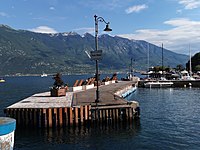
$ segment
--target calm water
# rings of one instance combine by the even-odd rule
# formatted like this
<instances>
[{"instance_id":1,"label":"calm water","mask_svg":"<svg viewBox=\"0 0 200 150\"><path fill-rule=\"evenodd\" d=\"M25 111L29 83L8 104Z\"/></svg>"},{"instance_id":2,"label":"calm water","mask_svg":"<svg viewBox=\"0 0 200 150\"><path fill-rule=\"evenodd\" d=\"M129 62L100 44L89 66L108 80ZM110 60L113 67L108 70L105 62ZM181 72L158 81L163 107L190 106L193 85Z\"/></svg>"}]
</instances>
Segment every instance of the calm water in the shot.
<instances>
[{"instance_id":1,"label":"calm water","mask_svg":"<svg viewBox=\"0 0 200 150\"><path fill-rule=\"evenodd\" d=\"M135 122L131 125L122 125L113 127L91 128L77 128L49 130L35 129L21 129L17 127L15 135L15 149L87 149L91 150L98 149L96 150L113 149L146 149L150 150L161 149L199 149L200 145L200 89L198 88L190 88L146 89L140 88L126 99L131 100L135 99L140 103L141 111L141 119ZM48 91L53 82L51 77L44 78L38 77L10 77L6 79L6 83L0 83L0 116L3 116L3 109L8 106L26 97L39 92ZM63 80L69 84L72 85L75 79L85 79L91 76L81 75L79 76L63 76Z\"/></svg>"}]
</instances>

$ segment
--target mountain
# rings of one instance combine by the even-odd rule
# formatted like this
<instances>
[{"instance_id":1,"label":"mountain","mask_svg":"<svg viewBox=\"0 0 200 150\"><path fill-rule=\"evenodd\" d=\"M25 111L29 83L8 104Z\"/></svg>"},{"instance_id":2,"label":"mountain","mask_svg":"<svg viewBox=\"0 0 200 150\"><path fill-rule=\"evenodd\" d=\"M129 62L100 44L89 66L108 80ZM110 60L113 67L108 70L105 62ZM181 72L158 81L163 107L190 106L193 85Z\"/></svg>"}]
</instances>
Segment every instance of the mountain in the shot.
<instances>
[{"instance_id":1,"label":"mountain","mask_svg":"<svg viewBox=\"0 0 200 150\"><path fill-rule=\"evenodd\" d=\"M191 58L191 63L192 71L195 72L200 71L200 52L198 53L197 53L192 57ZM186 64L187 71L188 70L190 70L190 59Z\"/></svg>"},{"instance_id":2,"label":"mountain","mask_svg":"<svg viewBox=\"0 0 200 150\"><path fill-rule=\"evenodd\" d=\"M87 33L82 36L74 32L69 32L52 34L48 34L36 33L24 30L16 30L8 26L4 25L0 25L0 75L32 74L41 74L42 72L49 73L54 73L58 72L65 73L94 73L95 66L95 62L90 60L86 54L85 51L89 52L95 50L95 42L94 38L91 34ZM134 62L133 67L138 70L147 69L147 50L149 45L150 66L162 65L162 52L161 48L149 43L145 41L135 40L131 40L117 36L113 37L108 35L102 35L98 37L99 50L103 50L103 59L99 61L100 72L107 71L126 71L130 64L130 59L133 58ZM164 49L164 65L174 67L179 64L185 65L187 60L188 60L188 56L180 54L175 53L171 51Z\"/></svg>"}]
</instances>

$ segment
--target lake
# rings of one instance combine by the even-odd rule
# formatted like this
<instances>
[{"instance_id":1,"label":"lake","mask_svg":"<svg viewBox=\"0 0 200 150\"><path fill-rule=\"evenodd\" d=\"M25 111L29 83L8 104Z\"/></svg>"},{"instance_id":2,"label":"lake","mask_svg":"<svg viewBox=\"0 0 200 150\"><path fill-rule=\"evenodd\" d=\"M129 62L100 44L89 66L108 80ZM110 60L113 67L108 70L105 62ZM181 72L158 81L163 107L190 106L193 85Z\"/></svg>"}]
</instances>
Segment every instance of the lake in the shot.
<instances>
[{"instance_id":1,"label":"lake","mask_svg":"<svg viewBox=\"0 0 200 150\"><path fill-rule=\"evenodd\" d=\"M141 150L170 149L199 149L200 145L200 93L200 88L173 88L159 89L138 88L136 92L127 97L127 100L136 100L139 102L141 110L141 118L130 125L126 125L98 128L92 127L72 128L50 129L24 129L17 127L15 134L15 149L38 149L87 149L92 150L97 149L101 150L112 149L137 149ZM30 77L6 77L6 83L0 83L0 116L4 116L3 109L16 102L33 94L41 92L48 91L54 82L50 76L42 78L35 76ZM63 80L70 85L72 85L76 79L86 79L92 75L67 75L63 76Z\"/></svg>"}]
</instances>

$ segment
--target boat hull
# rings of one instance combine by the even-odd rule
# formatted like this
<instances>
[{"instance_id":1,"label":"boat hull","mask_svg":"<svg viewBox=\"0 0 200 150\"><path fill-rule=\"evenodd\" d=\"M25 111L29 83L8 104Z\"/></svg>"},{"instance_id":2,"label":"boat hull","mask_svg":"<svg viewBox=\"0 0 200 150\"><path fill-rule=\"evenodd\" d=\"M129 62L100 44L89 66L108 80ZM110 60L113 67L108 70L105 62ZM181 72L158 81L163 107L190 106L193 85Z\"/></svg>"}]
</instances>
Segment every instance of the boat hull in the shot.
<instances>
[{"instance_id":1,"label":"boat hull","mask_svg":"<svg viewBox=\"0 0 200 150\"><path fill-rule=\"evenodd\" d=\"M0 83L4 83L6 81L4 79L0 79Z\"/></svg>"},{"instance_id":2,"label":"boat hull","mask_svg":"<svg viewBox=\"0 0 200 150\"><path fill-rule=\"evenodd\" d=\"M163 88L172 87L173 83L174 82L146 82L145 84L144 82L144 87L151 88Z\"/></svg>"}]
</instances>

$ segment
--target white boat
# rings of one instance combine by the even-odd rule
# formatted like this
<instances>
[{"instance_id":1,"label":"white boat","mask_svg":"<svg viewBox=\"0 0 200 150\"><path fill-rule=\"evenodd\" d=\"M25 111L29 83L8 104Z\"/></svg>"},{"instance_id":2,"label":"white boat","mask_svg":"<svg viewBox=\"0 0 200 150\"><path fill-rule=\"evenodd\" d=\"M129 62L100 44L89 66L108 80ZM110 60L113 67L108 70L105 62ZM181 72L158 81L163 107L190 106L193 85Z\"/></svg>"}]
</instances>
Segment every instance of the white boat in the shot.
<instances>
[{"instance_id":1,"label":"white boat","mask_svg":"<svg viewBox=\"0 0 200 150\"><path fill-rule=\"evenodd\" d=\"M44 73L40 76L43 77L47 77L47 74Z\"/></svg>"},{"instance_id":2,"label":"white boat","mask_svg":"<svg viewBox=\"0 0 200 150\"><path fill-rule=\"evenodd\" d=\"M4 79L0 79L0 83L2 83L6 81Z\"/></svg>"},{"instance_id":3,"label":"white boat","mask_svg":"<svg viewBox=\"0 0 200 150\"><path fill-rule=\"evenodd\" d=\"M189 71L183 70L185 71L181 71L181 80L196 80L187 72Z\"/></svg>"},{"instance_id":4,"label":"white boat","mask_svg":"<svg viewBox=\"0 0 200 150\"><path fill-rule=\"evenodd\" d=\"M172 87L173 84L174 83L169 81L163 82L156 81L156 82L151 81L149 82L144 83L144 87L153 88L160 88L164 87L162 88L168 87Z\"/></svg>"}]
</instances>

